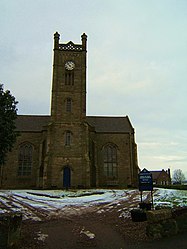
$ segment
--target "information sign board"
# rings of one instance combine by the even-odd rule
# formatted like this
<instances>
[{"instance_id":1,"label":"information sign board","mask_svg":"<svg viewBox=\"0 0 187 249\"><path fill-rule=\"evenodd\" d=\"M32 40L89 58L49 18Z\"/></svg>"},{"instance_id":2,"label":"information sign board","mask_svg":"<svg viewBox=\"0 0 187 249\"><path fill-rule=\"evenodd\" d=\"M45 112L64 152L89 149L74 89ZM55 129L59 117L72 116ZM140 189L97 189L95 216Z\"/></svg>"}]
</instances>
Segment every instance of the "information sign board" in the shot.
<instances>
[{"instance_id":1,"label":"information sign board","mask_svg":"<svg viewBox=\"0 0 187 249\"><path fill-rule=\"evenodd\" d=\"M153 182L152 175L148 170L144 168L139 174L139 191L152 191L153 189Z\"/></svg>"}]
</instances>

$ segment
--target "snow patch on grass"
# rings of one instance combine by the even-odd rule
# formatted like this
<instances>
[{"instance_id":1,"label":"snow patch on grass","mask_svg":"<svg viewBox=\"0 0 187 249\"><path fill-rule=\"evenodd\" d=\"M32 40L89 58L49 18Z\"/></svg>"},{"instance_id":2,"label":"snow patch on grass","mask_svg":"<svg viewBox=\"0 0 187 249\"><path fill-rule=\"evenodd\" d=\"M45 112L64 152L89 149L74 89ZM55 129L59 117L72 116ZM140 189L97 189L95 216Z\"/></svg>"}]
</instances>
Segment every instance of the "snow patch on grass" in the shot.
<instances>
[{"instance_id":1,"label":"snow patch on grass","mask_svg":"<svg viewBox=\"0 0 187 249\"><path fill-rule=\"evenodd\" d=\"M37 238L36 239L40 241L44 242L45 240L48 236L47 234L42 234L40 230L37 234Z\"/></svg>"},{"instance_id":2,"label":"snow patch on grass","mask_svg":"<svg viewBox=\"0 0 187 249\"><path fill-rule=\"evenodd\" d=\"M39 221L45 218L56 217L60 217L64 215L81 214L84 208L91 207L98 213L111 212L115 209L115 211L119 212L119 217L129 217L130 210L138 206L140 199L140 194L138 190L123 190L91 189L89 190L66 191L58 190L0 190L0 215L7 212L18 211L23 213L23 219L30 219ZM153 197L154 201L154 207L174 207L181 206L179 207L187 206L187 190L182 190L160 189L155 189ZM148 193L144 191L142 197L144 201L148 198ZM124 208L125 202L128 206ZM102 208L98 206L102 204Z\"/></svg>"},{"instance_id":3,"label":"snow patch on grass","mask_svg":"<svg viewBox=\"0 0 187 249\"><path fill-rule=\"evenodd\" d=\"M95 234L90 232L91 231L85 230L84 226L83 228L80 233L80 234L84 234L85 235L90 239L94 239L95 238Z\"/></svg>"}]
</instances>

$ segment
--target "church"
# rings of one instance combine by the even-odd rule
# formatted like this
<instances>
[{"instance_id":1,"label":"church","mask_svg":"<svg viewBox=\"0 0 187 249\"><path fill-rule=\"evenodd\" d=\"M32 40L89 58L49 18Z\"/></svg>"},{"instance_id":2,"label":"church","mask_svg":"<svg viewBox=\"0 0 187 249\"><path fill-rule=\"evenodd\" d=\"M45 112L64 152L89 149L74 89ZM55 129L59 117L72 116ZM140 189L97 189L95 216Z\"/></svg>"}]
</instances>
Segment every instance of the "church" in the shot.
<instances>
[{"instance_id":1,"label":"church","mask_svg":"<svg viewBox=\"0 0 187 249\"><path fill-rule=\"evenodd\" d=\"M8 154L6 163L1 170L1 188L36 188L45 189L78 188L89 188L102 187L123 188L137 186L138 173L137 152L137 147L135 141L135 131L127 115L123 117L101 116L86 116L86 95L87 51L87 34L82 34L80 44L76 44L71 41L67 43L60 43L60 35L56 32L54 35L54 46L53 69L51 103L51 111L50 115L18 115L16 122L16 128L20 135L19 135L12 151Z\"/></svg>"}]
</instances>

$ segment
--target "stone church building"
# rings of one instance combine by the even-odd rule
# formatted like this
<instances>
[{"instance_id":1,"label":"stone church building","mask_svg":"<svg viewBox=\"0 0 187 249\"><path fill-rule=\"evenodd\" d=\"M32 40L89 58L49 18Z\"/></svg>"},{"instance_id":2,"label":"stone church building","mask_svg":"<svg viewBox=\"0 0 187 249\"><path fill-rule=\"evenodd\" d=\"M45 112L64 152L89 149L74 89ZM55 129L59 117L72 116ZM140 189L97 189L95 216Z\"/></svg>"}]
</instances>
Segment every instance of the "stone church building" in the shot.
<instances>
[{"instance_id":1,"label":"stone church building","mask_svg":"<svg viewBox=\"0 0 187 249\"><path fill-rule=\"evenodd\" d=\"M81 37L82 41L81 44L75 44L71 41L65 44L59 43L60 34L54 33L54 55L51 105L51 114L46 116L36 115L18 115L16 123L17 129L20 133L13 149L8 155L6 163L1 171L1 188L70 188L112 187L119 188L137 185L138 168L137 161L137 149L134 134L134 129L131 124L128 116L120 117L90 116L86 116L86 71L87 37L85 33Z\"/></svg>"}]
</instances>

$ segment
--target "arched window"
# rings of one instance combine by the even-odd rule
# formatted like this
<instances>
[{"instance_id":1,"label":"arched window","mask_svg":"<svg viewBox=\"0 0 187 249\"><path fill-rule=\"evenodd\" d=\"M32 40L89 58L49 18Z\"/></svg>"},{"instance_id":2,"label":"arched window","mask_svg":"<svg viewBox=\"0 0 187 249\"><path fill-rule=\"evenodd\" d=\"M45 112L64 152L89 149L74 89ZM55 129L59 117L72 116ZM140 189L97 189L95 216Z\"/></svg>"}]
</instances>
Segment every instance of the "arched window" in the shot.
<instances>
[{"instance_id":1,"label":"arched window","mask_svg":"<svg viewBox=\"0 0 187 249\"><path fill-rule=\"evenodd\" d=\"M32 170L33 156L33 146L29 143L24 143L26 144L22 144L19 148L18 161L18 175L21 176L27 176L31 175Z\"/></svg>"},{"instance_id":2,"label":"arched window","mask_svg":"<svg viewBox=\"0 0 187 249\"><path fill-rule=\"evenodd\" d=\"M71 131L66 131L65 134L65 146L70 146L72 142L72 135Z\"/></svg>"},{"instance_id":3,"label":"arched window","mask_svg":"<svg viewBox=\"0 0 187 249\"><path fill-rule=\"evenodd\" d=\"M104 174L105 176L110 178L110 177L114 178L117 177L117 150L115 145L109 144L111 145L106 145L103 150L104 166Z\"/></svg>"},{"instance_id":4,"label":"arched window","mask_svg":"<svg viewBox=\"0 0 187 249\"><path fill-rule=\"evenodd\" d=\"M74 85L74 70L70 71L69 70L65 70L65 85Z\"/></svg>"},{"instance_id":5,"label":"arched window","mask_svg":"<svg viewBox=\"0 0 187 249\"><path fill-rule=\"evenodd\" d=\"M67 98L66 101L66 112L71 112L72 110L72 99L71 98Z\"/></svg>"}]
</instances>

